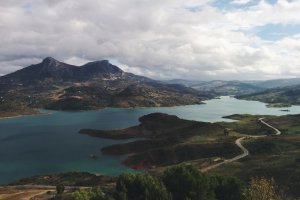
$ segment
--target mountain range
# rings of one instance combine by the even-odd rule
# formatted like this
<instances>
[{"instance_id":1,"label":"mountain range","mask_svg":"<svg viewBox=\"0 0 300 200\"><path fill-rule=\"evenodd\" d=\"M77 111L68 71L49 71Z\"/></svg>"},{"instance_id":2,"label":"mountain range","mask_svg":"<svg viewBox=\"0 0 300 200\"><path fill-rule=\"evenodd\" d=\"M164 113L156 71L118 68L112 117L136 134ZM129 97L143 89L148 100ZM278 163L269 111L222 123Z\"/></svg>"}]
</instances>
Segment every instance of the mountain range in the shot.
<instances>
[{"instance_id":1,"label":"mountain range","mask_svg":"<svg viewBox=\"0 0 300 200\"><path fill-rule=\"evenodd\" d=\"M241 99L256 100L271 103L277 103L300 104L300 94L299 90L300 78L262 81L226 81L222 80L206 81L198 81L178 79L167 81L159 81L125 72L118 67L112 64L107 60L91 62L81 66L76 66L64 63L47 56L41 63L32 65L12 73L0 77L0 117L36 113L37 109L72 110L81 110L100 109L106 107L148 107L171 106L199 104L204 100L223 95L234 95Z\"/></svg>"},{"instance_id":2,"label":"mountain range","mask_svg":"<svg viewBox=\"0 0 300 200\"><path fill-rule=\"evenodd\" d=\"M200 104L204 100L212 97L212 95L189 88L179 84L168 84L153 80L149 78L128 73L113 65L106 60L91 62L81 66L75 66L58 61L53 58L49 57L44 59L41 63L29 66L7 75L0 77L0 110L3 115L9 115L22 114L36 108L41 108L59 110L81 110L98 109L106 107L147 107L172 106L194 104Z\"/></svg>"},{"instance_id":3,"label":"mountain range","mask_svg":"<svg viewBox=\"0 0 300 200\"><path fill-rule=\"evenodd\" d=\"M284 79L264 80L265 81L255 80L250 81L232 80L228 81L224 80L200 81L190 80L179 79L169 80L165 83L181 84L187 87L190 87L199 91L204 92L209 92L215 94L216 96L227 95L239 95L237 96L249 95L257 93L261 93L265 91L272 92L268 89L277 89L281 88L283 90L287 90L290 88L296 87L300 85L300 78L292 78L288 79Z\"/></svg>"},{"instance_id":4,"label":"mountain range","mask_svg":"<svg viewBox=\"0 0 300 200\"><path fill-rule=\"evenodd\" d=\"M267 103L272 107L288 107L292 105L300 105L300 85L291 85L293 86L280 87L276 88L268 89L264 91L250 94L240 95L236 96L237 98L242 99L259 101Z\"/></svg>"}]
</instances>

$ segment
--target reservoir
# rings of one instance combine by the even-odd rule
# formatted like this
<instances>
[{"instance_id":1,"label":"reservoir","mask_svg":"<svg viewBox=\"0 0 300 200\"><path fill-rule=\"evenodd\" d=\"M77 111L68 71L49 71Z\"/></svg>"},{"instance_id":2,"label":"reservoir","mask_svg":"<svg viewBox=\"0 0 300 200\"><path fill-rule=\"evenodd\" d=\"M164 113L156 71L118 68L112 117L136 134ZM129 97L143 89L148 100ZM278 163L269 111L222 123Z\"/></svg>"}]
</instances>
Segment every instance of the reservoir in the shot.
<instances>
[{"instance_id":1,"label":"reservoir","mask_svg":"<svg viewBox=\"0 0 300 200\"><path fill-rule=\"evenodd\" d=\"M267 108L264 103L253 101L245 101L226 96L219 99L205 100L205 104L162 108L131 108L127 109L117 108L108 108L96 111L67 112L63 111L55 111L41 110L50 114L44 115L27 116L14 118L0 119L0 184L8 183L21 178L36 175L76 171L82 171L107 175L117 175L123 172L132 170L121 164L124 156L105 156L101 154L101 148L109 145L130 141L128 140L114 140L95 138L79 134L78 131L83 128L102 129L115 129L124 128L138 124L138 118L146 114L156 112L160 112L175 115L181 118L192 120L209 122L230 121L221 117L236 114L246 114L275 115L300 114L300 106L293 106L289 108L290 112L286 112L280 111L286 108ZM92 159L90 155L95 155L98 159Z\"/></svg>"}]
</instances>

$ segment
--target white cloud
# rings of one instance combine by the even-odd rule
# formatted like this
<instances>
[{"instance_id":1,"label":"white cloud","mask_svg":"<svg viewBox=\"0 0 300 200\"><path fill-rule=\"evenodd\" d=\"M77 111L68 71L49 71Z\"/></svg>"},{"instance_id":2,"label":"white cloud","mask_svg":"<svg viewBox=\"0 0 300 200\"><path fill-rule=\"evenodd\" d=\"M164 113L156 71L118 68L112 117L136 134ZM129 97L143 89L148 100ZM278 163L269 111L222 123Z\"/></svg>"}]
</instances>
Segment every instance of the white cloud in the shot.
<instances>
[{"instance_id":1,"label":"white cloud","mask_svg":"<svg viewBox=\"0 0 300 200\"><path fill-rule=\"evenodd\" d=\"M75 57L70 57L68 58L63 60L63 62L73 65L77 66L81 66L91 61L92 60L83 59L85 58Z\"/></svg>"},{"instance_id":2,"label":"white cloud","mask_svg":"<svg viewBox=\"0 0 300 200\"><path fill-rule=\"evenodd\" d=\"M279 0L274 4L271 4L264 0L261 0L257 5L253 6L246 10L239 10L226 13L227 19L238 27L245 27L252 28L256 26L262 26L268 24L300 24L300 18L298 17L300 8L300 0L295 1Z\"/></svg>"},{"instance_id":3,"label":"white cloud","mask_svg":"<svg viewBox=\"0 0 300 200\"><path fill-rule=\"evenodd\" d=\"M230 2L232 4L236 4L241 5L250 3L252 0L234 0Z\"/></svg>"},{"instance_id":4,"label":"white cloud","mask_svg":"<svg viewBox=\"0 0 300 200\"><path fill-rule=\"evenodd\" d=\"M209 5L210 0L128 0L124 1L118 0L90 0L82 1L60 0L32 0L30 1L14 1L0 2L0 37L5 39L0 40L0 74L4 74L40 61L44 57L51 56L71 64L80 65L87 61L113 58L118 61L122 69L131 72L156 78L225 79L255 79L274 78L290 76L299 76L299 37L292 37L270 43L244 31L245 27L249 30L270 23L280 23L284 24L299 23L298 12L300 8L300 1L278 1L274 6L263 1L245 10L222 11ZM196 12L192 12L186 7L200 7Z\"/></svg>"}]
</instances>

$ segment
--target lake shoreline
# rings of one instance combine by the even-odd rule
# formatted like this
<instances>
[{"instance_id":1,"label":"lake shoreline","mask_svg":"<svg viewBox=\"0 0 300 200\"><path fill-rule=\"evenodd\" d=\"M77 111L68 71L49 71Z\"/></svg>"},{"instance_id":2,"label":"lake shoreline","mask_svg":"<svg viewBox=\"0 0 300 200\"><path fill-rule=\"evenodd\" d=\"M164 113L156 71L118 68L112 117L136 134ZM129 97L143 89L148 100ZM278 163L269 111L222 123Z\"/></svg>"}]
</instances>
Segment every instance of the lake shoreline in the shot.
<instances>
[{"instance_id":1,"label":"lake shoreline","mask_svg":"<svg viewBox=\"0 0 300 200\"><path fill-rule=\"evenodd\" d=\"M175 107L173 108L179 107L188 106L203 105L207 103L203 102L200 102L202 103L192 104L179 105L163 106L158 106L150 107L142 106L124 107L107 107L91 109L81 110L75 110L77 109L71 110L52 110L54 111L71 112L79 112L96 111L101 111L107 109L125 109L129 110L138 109L157 108L170 108ZM9 119L23 117L36 115L40 115L51 114L46 112L47 113L36 111L38 112L34 112L26 114L18 114L10 116L0 116L0 120L3 119ZM43 108L39 108L36 110L43 110ZM210 98L209 100L211 100ZM206 99L205 101L207 101ZM47 108L46 110L48 110Z\"/></svg>"},{"instance_id":2,"label":"lake shoreline","mask_svg":"<svg viewBox=\"0 0 300 200\"><path fill-rule=\"evenodd\" d=\"M0 120L5 119L10 119L24 117L28 116L43 115L49 115L52 113L40 112L36 112L38 113L26 114L21 114L13 116L1 117L0 116Z\"/></svg>"},{"instance_id":3,"label":"lake shoreline","mask_svg":"<svg viewBox=\"0 0 300 200\"><path fill-rule=\"evenodd\" d=\"M85 129L103 130L105 131L123 129L130 127L139 125L139 117L152 113L159 112L177 116L182 119L206 122L226 122L230 120L222 117L237 114L266 115L272 115L276 116L290 114L300 114L300 107L294 106L290 108L290 112L286 113L274 108L266 108L264 103L252 101L238 100L227 96L207 101L202 105L196 105L156 108L107 108L99 110L75 112L65 111L56 111L44 109L19 113L1 113L3 117L0 121L0 130L1 134L0 153L1 165L0 170L1 176L0 183L8 183L14 180L24 177L29 177L36 174L44 174L59 173L69 171L86 171L92 173L100 173L104 175L116 176L123 172L132 170L121 162L127 158L123 155L110 156L102 154L101 149L108 146L130 142L134 140L117 140L97 138L92 138L87 135L78 134L78 130ZM189 151L198 153L196 145ZM90 155L96 155L99 159L93 159ZM38 116L49 113L52 115ZM15 116L9 116L9 114L15 114ZM37 116L27 117L30 115L35 115ZM135 147L144 147L141 145Z\"/></svg>"}]
</instances>

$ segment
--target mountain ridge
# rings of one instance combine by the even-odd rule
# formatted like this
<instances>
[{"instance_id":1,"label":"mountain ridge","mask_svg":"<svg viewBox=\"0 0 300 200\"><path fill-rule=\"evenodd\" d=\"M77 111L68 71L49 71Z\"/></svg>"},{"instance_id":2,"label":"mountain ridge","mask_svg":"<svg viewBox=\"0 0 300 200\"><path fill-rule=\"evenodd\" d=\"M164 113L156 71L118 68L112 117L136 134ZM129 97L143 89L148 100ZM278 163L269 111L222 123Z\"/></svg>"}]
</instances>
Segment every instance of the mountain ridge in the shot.
<instances>
[{"instance_id":1,"label":"mountain ridge","mask_svg":"<svg viewBox=\"0 0 300 200\"><path fill-rule=\"evenodd\" d=\"M268 89L264 91L251 94L241 95L237 96L237 98L242 99L248 100L252 100L264 102L269 104L270 107L288 107L292 105L300 105L300 83L299 85L295 85L277 88L274 88Z\"/></svg>"},{"instance_id":2,"label":"mountain ridge","mask_svg":"<svg viewBox=\"0 0 300 200\"><path fill-rule=\"evenodd\" d=\"M125 72L118 67L112 64L107 60L96 61L87 63L81 66L77 66L64 63L48 56L40 63L29 66L7 75L0 77L0 111L14 111L21 108L26 110L31 109L42 108L58 110L83 110L98 109L106 107L148 107L171 106L198 104L202 103L202 101L212 97L210 94L202 93L190 88L176 84L168 84L145 77Z\"/></svg>"},{"instance_id":3,"label":"mountain ridge","mask_svg":"<svg viewBox=\"0 0 300 200\"><path fill-rule=\"evenodd\" d=\"M40 81L43 79L52 79L55 81L80 81L91 78L96 75L100 78L109 78L109 74L114 74L120 76L125 73L121 69L116 66L110 64L108 60L104 60L92 62L87 63L81 66L77 66L64 63L56 60L55 58L47 57L40 63L29 66L19 70L7 75L0 77L0 81L4 79L8 79L12 82L16 82L20 83L21 82L30 84L32 82Z\"/></svg>"},{"instance_id":4,"label":"mountain ridge","mask_svg":"<svg viewBox=\"0 0 300 200\"><path fill-rule=\"evenodd\" d=\"M181 84L185 86L190 87L199 91L204 92L213 92L216 96L231 95L236 95L238 96L252 94L265 91L269 89L281 88L300 85L300 78L292 78L288 79L284 79L262 80L264 81L258 80L247 81L237 80L220 80L200 81L192 80L176 79L165 81L167 83L174 83Z\"/></svg>"}]
</instances>

